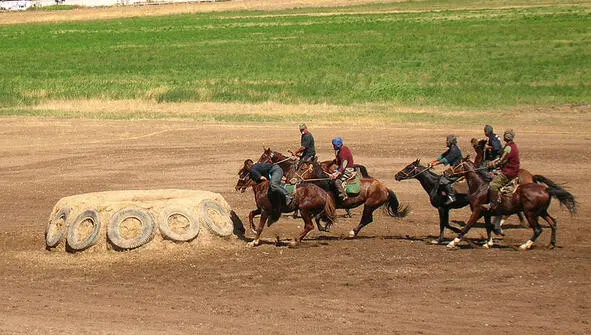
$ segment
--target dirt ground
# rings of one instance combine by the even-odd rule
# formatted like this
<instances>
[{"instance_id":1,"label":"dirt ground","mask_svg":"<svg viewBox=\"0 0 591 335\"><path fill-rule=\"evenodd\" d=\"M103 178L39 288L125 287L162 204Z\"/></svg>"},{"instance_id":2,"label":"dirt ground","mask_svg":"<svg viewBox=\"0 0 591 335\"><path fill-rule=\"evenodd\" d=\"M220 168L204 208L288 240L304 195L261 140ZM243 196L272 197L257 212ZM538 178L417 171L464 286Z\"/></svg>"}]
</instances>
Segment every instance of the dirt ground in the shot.
<instances>
[{"instance_id":1,"label":"dirt ground","mask_svg":"<svg viewBox=\"0 0 591 335\"><path fill-rule=\"evenodd\" d=\"M530 237L531 231L520 227L516 218L511 219L504 238L496 239L498 246L488 251L465 242L456 251L428 243L438 232L438 217L417 180L394 182L393 174L418 157L428 161L443 151L444 136L450 131L459 135L462 149L469 153L469 138L482 135L482 125L450 127L408 124L359 126L310 124L322 160L331 156L330 138L341 135L353 151L356 161L367 166L371 174L385 182L412 211L406 219L393 219L378 211L374 222L364 229L356 239L345 238L361 217L361 208L355 209L350 220L341 216L330 234L313 231L299 248L277 247L271 243L278 237L287 241L302 229L302 221L285 216L263 232L265 244L256 248L224 243L210 249L196 249L180 244L164 250L150 248L126 252L68 254L44 250L44 228L53 205L64 196L95 191L174 188L202 189L221 193L244 221L253 206L252 192L232 193L238 169L245 158L258 158L265 145L284 152L299 145L297 125L252 125L208 124L176 120L105 121L40 118L0 118L0 285L0 333L12 334L85 333L265 333L269 334L322 333L439 334L443 332L540 334L590 334L591 297L590 286L591 261L588 172L582 163L590 158L591 138L588 116L583 113L579 122L531 127L508 119L498 128L515 127L524 168L565 184L579 201L579 215L572 217L554 201L550 212L559 219L558 249L547 249L551 231L545 229L535 250L520 252L513 248ZM452 220L466 221L470 210L452 211ZM485 236L483 228L474 228L468 236L475 241Z\"/></svg>"}]
</instances>

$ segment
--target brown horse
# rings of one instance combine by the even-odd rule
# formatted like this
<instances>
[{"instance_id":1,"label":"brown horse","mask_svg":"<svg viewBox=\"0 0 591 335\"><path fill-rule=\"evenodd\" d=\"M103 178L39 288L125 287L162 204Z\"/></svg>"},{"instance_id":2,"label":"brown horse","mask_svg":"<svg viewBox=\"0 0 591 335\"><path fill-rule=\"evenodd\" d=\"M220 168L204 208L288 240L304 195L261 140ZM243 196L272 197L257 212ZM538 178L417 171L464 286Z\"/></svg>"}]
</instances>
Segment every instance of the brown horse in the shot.
<instances>
[{"instance_id":1,"label":"brown horse","mask_svg":"<svg viewBox=\"0 0 591 335\"><path fill-rule=\"evenodd\" d=\"M566 206L571 214L576 214L576 200L572 194L543 176L537 175L533 177L534 183L519 185L512 196L503 196L499 206L501 214L512 214L523 211L533 232L532 237L520 246L519 250L526 250L531 248L543 230L537 221L540 216L548 222L552 231L551 240L551 246L555 248L557 226L556 221L547 211L552 197L557 198L562 205ZM489 202L488 195L488 184L478 172L477 166L468 159L464 159L454 170L456 175L465 175L470 191L470 206L473 212L466 225L454 240L447 245L450 249L455 247L480 217L485 216L488 239L484 246L490 248L493 244L491 232L492 228L490 221L491 212L482 209L481 205ZM537 183L538 182L545 183L547 187Z\"/></svg>"},{"instance_id":2,"label":"brown horse","mask_svg":"<svg viewBox=\"0 0 591 335\"><path fill-rule=\"evenodd\" d=\"M373 212L380 206L385 205L387 213L393 217L401 218L407 216L409 209L405 206L400 206L397 198L394 192L388 188L384 183L374 178L368 178L362 177L361 179L361 188L359 194L350 196L345 200L338 199L336 204L338 208L349 209L364 205L363 214L358 226L351 231L349 235L351 237L357 236L360 230L365 226L373 221ZM300 167L296 173L296 177L301 181L309 181L314 183L333 195L336 199L338 192L334 184L323 169L321 164L317 162L304 162Z\"/></svg>"},{"instance_id":3,"label":"brown horse","mask_svg":"<svg viewBox=\"0 0 591 335\"><path fill-rule=\"evenodd\" d=\"M249 215L249 219L250 225L256 235L255 239L247 244L250 246L256 246L260 244L260 236L264 228L266 222L268 226L278 220L281 214L299 210L305 223L304 230L294 240L291 244L293 246L297 245L314 227L311 218L315 218L317 224L320 228L320 220L327 222L327 225L331 225L335 219L335 204L332 196L314 184L306 183L299 184L296 188L294 199L289 207L285 206L281 199L281 195L269 191L269 181L264 181L257 184L251 178L245 164L239 171L239 179L234 189L244 191L247 187L252 186L254 192L257 209L253 210ZM259 225L255 228L253 220L255 214L260 214L260 218Z\"/></svg>"}]
</instances>

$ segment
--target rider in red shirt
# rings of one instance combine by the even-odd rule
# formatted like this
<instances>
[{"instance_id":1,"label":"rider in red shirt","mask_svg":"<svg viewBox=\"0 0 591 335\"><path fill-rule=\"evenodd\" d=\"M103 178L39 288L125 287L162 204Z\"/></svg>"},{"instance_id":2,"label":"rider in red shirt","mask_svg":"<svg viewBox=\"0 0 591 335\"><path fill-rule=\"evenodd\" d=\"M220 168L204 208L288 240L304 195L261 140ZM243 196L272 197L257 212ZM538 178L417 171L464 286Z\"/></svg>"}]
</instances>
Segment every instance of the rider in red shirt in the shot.
<instances>
[{"instance_id":1,"label":"rider in red shirt","mask_svg":"<svg viewBox=\"0 0 591 335\"><path fill-rule=\"evenodd\" d=\"M339 192L339 197L343 200L347 200L347 195L343 185L343 182L347 180L353 176L354 170L354 163L352 154L350 149L343 145L343 141L341 137L337 137L332 140L332 144L336 154L336 162L338 167L332 175L331 173L331 179L335 180L335 184Z\"/></svg>"}]
</instances>

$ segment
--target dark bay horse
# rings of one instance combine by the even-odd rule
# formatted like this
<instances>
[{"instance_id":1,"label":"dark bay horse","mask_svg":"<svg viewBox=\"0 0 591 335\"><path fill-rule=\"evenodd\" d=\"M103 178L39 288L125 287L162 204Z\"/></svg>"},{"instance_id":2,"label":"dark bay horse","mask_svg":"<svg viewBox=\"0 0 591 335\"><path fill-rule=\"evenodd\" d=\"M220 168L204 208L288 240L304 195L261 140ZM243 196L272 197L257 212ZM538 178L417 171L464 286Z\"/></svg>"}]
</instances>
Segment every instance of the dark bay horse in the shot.
<instances>
[{"instance_id":1,"label":"dark bay horse","mask_svg":"<svg viewBox=\"0 0 591 335\"><path fill-rule=\"evenodd\" d=\"M399 218L405 217L409 211L408 207L400 205L395 193L391 190L383 183L375 178L367 177L360 178L361 184L361 189L358 195L348 197L345 201L337 198L338 192L334 184L323 169L321 164L317 162L305 162L300 165L295 177L302 181L310 180L309 181L316 184L331 194L337 200L336 204L337 208L348 209L364 205L362 217L359 224L349 234L350 237L356 237L362 228L373 221L373 212L384 204L388 215Z\"/></svg>"},{"instance_id":2,"label":"dark bay horse","mask_svg":"<svg viewBox=\"0 0 591 335\"><path fill-rule=\"evenodd\" d=\"M461 230L449 224L449 210L463 208L469 204L469 198L467 194L456 194L455 201L448 205L445 204L447 199L439 191L439 183L442 176L435 173L429 168L420 164L420 160L418 159L395 174L395 180L399 181L416 178L429 196L430 202L433 207L437 208L439 215L440 229L440 233L438 238L432 241L433 244L441 244L444 240L444 234L445 228L447 228L458 234Z\"/></svg>"},{"instance_id":3,"label":"dark bay horse","mask_svg":"<svg viewBox=\"0 0 591 335\"><path fill-rule=\"evenodd\" d=\"M542 231L538 221L540 216L549 224L552 231L551 240L551 246L555 248L557 227L556 221L547 211L552 197L557 198L561 204L565 206L571 214L576 214L576 201L573 195L547 178L536 174L533 178L534 183L520 184L511 197L503 196L499 206L502 214L513 214L522 211L525 215L529 224L533 231L532 237L520 246L519 250L526 250L532 247ZM488 237L485 247L489 247L493 245L491 232L492 228L490 221L491 211L486 211L480 206L489 202L488 195L488 184L478 172L478 168L469 159L465 159L454 169L455 175L465 175L470 191L470 206L473 212L466 225L454 240L447 245L450 249L455 247L480 217L485 216L486 226ZM544 183L546 186L537 183Z\"/></svg>"},{"instance_id":4,"label":"dark bay horse","mask_svg":"<svg viewBox=\"0 0 591 335\"><path fill-rule=\"evenodd\" d=\"M255 239L247 244L250 246L256 246L260 244L260 236L264 228L265 223L269 226L278 220L282 213L287 213L295 210L299 210L303 219L305 224L304 229L294 240L291 245L295 247L314 227L312 217L316 220L317 225L320 227L320 220L327 222L327 225L332 225L335 219L335 205L333 197L316 185L308 183L299 184L296 188L293 202L289 207L284 205L280 194L269 192L269 181L264 181L257 184L250 177L249 173L245 165L239 172L239 178L235 188L237 190L243 190L250 186L253 188L257 209L253 210L249 215L249 219L250 225L256 235ZM260 218L259 225L255 228L253 220L255 214L260 214Z\"/></svg>"}]
</instances>

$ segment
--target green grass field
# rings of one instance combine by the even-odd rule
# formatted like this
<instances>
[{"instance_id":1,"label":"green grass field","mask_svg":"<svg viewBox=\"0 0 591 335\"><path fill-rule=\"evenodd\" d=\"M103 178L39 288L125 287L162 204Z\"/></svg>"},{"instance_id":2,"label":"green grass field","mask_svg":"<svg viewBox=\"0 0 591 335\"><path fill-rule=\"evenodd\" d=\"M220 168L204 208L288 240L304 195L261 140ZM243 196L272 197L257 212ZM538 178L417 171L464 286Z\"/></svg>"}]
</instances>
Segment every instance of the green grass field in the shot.
<instances>
[{"instance_id":1,"label":"green grass field","mask_svg":"<svg viewBox=\"0 0 591 335\"><path fill-rule=\"evenodd\" d=\"M521 1L529 7L507 8L502 7L516 2L491 1L424 1L339 8L305 9L275 12L231 12L95 21L0 26L0 115L33 114L28 108L44 101L62 99L143 99L161 102L207 101L256 103L270 101L288 104L294 103L343 105L372 104L457 110L493 110L507 106L552 106L570 104L589 104L591 98L591 1L576 1L566 5L556 1ZM496 4L495 8L477 8L491 4Z\"/></svg>"}]
</instances>

